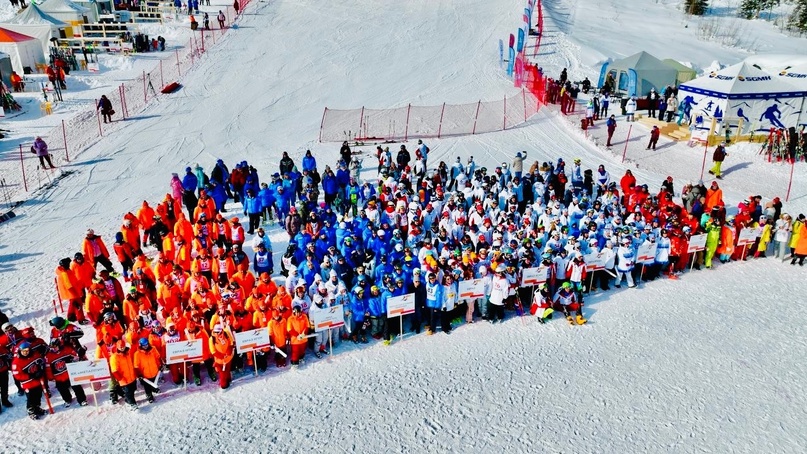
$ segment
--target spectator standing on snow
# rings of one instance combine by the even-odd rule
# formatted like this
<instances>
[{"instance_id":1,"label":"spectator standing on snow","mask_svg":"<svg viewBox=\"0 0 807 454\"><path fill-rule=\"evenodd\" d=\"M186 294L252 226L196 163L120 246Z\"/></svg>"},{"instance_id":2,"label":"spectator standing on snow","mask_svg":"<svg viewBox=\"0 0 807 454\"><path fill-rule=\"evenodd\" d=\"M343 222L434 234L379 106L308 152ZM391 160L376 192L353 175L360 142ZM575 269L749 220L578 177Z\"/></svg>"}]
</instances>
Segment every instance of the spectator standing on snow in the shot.
<instances>
[{"instance_id":1,"label":"spectator standing on snow","mask_svg":"<svg viewBox=\"0 0 807 454\"><path fill-rule=\"evenodd\" d=\"M104 124L112 121L111 117L114 113L114 111L110 100L105 96L107 95L102 95L98 103L97 110L101 109L100 110L103 118Z\"/></svg>"},{"instance_id":2,"label":"spectator standing on snow","mask_svg":"<svg viewBox=\"0 0 807 454\"><path fill-rule=\"evenodd\" d=\"M637 105L636 97L631 97L626 104L626 122L633 122L636 109Z\"/></svg>"},{"instance_id":3,"label":"spectator standing on snow","mask_svg":"<svg viewBox=\"0 0 807 454\"><path fill-rule=\"evenodd\" d=\"M658 126L654 125L650 133L650 139L646 149L651 149L651 147L654 151L656 148L657 143L660 136L660 130Z\"/></svg>"},{"instance_id":4,"label":"spectator standing on snow","mask_svg":"<svg viewBox=\"0 0 807 454\"><path fill-rule=\"evenodd\" d=\"M617 123L614 115L612 114L608 119L606 123L608 136L607 135L607 140L606 147L612 147L611 141L615 130L617 126Z\"/></svg>"},{"instance_id":5,"label":"spectator standing on snow","mask_svg":"<svg viewBox=\"0 0 807 454\"><path fill-rule=\"evenodd\" d=\"M660 96L655 90L656 89L652 87L646 98L648 103L648 116L651 118L655 118L659 100Z\"/></svg>"},{"instance_id":6,"label":"spectator standing on snow","mask_svg":"<svg viewBox=\"0 0 807 454\"><path fill-rule=\"evenodd\" d=\"M722 164L724 160L728 155L725 150L725 142L721 142L719 146L715 150L713 154L713 159L714 165L708 172L713 175L718 179L722 178L721 169Z\"/></svg>"},{"instance_id":7,"label":"spectator standing on snow","mask_svg":"<svg viewBox=\"0 0 807 454\"><path fill-rule=\"evenodd\" d=\"M667 116L666 118L666 122L671 122L677 110L678 106L678 101L675 95L671 94L667 99L667 106L666 112Z\"/></svg>"}]
</instances>

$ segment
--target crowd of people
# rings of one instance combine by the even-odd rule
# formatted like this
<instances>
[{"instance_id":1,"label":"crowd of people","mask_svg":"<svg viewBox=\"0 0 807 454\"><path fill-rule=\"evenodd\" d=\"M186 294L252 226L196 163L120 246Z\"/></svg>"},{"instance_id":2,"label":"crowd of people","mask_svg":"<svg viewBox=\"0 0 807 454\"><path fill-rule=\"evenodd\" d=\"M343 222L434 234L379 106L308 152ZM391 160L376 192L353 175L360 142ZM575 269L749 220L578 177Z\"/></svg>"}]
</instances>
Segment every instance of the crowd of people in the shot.
<instances>
[{"instance_id":1,"label":"crowd of people","mask_svg":"<svg viewBox=\"0 0 807 454\"><path fill-rule=\"evenodd\" d=\"M387 299L414 293L415 312L406 316L406 327L415 333L447 332L464 323L503 321L508 310L548 324L556 312L572 326L586 323L585 298L589 293L660 278L674 279L687 268L713 268L719 262L771 256L803 266L807 252L807 222L803 214L788 215L777 197L767 202L753 194L729 212L717 180L706 185L687 183L677 191L671 176L657 187L638 183L629 169L621 176L612 176L603 164L588 169L581 160L529 163L527 150L491 169L477 164L472 155L433 165L428 146L419 140L412 153L402 144L394 156L388 147L377 147L375 173L344 142L334 169L320 164L309 150L298 165L285 151L275 172L262 175L244 160L231 169L220 159L207 172L198 164L172 176L166 196L154 205L145 200L137 210L124 214L111 248L90 228L75 256L59 259L56 276L59 298L68 304L66 317L53 317L49 343L33 332L4 323L0 346L0 372L8 374L9 365L20 394L27 394L27 409L33 419L42 415L41 396L52 380L65 403L87 404L83 389L69 384L65 364L87 358L108 359L110 400L136 407L135 392L139 381L150 403L158 392L161 373L178 386L187 374L197 386L209 379L227 389L234 374L249 370L300 364L307 355L325 356L327 340L368 343L370 338L388 343L399 333L399 323L387 321ZM166 343L202 339L203 357L188 364L164 364ZM272 344L251 354L236 354L234 333L266 328ZM344 305L345 327L315 333L311 320L334 305ZM459 282L479 278L484 297L470 300L459 296ZM289 236L277 268L268 231ZM545 281L533 286L521 285L524 269L545 269ZM752 245L738 247L739 232L748 227L760 232ZM697 234L706 234L705 249L688 253L688 239ZM96 349L88 353L81 326L93 325ZM656 243L655 256L640 261L637 253L641 246ZM586 260L593 257L603 266L591 270ZM2 403L10 405L7 385L3 388ZM120 265L120 275L115 271L112 256Z\"/></svg>"}]
</instances>

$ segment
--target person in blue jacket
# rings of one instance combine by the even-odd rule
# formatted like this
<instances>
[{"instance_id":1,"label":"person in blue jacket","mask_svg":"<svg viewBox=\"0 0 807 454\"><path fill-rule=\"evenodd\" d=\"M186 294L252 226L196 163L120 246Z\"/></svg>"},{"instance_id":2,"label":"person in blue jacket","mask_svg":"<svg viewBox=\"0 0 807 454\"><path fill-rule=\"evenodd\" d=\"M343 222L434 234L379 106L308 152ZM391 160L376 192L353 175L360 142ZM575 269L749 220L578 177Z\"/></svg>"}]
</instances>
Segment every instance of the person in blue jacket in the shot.
<instances>
[{"instance_id":1,"label":"person in blue jacket","mask_svg":"<svg viewBox=\"0 0 807 454\"><path fill-rule=\"evenodd\" d=\"M332 206L337 198L339 187L337 179L333 172L330 168L326 168L321 184L323 189L324 196L324 200L327 205Z\"/></svg>"},{"instance_id":2,"label":"person in blue jacket","mask_svg":"<svg viewBox=\"0 0 807 454\"><path fill-rule=\"evenodd\" d=\"M305 155L302 160L302 170L310 172L314 171L317 167L316 160L312 155L311 151L307 150Z\"/></svg>"},{"instance_id":3,"label":"person in blue jacket","mask_svg":"<svg viewBox=\"0 0 807 454\"><path fill-rule=\"evenodd\" d=\"M248 174L247 174L244 186L244 192L251 190L257 195L260 190L260 181L257 170L253 167L249 166L248 169Z\"/></svg>"},{"instance_id":4,"label":"person in blue jacket","mask_svg":"<svg viewBox=\"0 0 807 454\"><path fill-rule=\"evenodd\" d=\"M262 183L260 191L258 193L258 198L263 209L262 212L263 222L272 222L273 218L272 214L273 208L277 216L277 210L274 190L266 183Z\"/></svg>"},{"instance_id":5,"label":"person in blue jacket","mask_svg":"<svg viewBox=\"0 0 807 454\"><path fill-rule=\"evenodd\" d=\"M340 162L336 174L337 184L341 191L343 200L345 199L346 195L344 191L350 181L350 175L346 165L342 162Z\"/></svg>"},{"instance_id":6,"label":"person in blue jacket","mask_svg":"<svg viewBox=\"0 0 807 454\"><path fill-rule=\"evenodd\" d=\"M219 183L214 180L210 180L210 186L208 190L210 196L213 200L216 206L217 211L224 213L226 212L225 205L228 198L224 185Z\"/></svg>"},{"instance_id":7,"label":"person in blue jacket","mask_svg":"<svg viewBox=\"0 0 807 454\"><path fill-rule=\"evenodd\" d=\"M262 210L262 207L255 191L251 189L246 191L246 195L244 199L244 209L243 213L249 217L249 227L248 234L253 235L256 229L260 227L260 222Z\"/></svg>"},{"instance_id":8,"label":"person in blue jacket","mask_svg":"<svg viewBox=\"0 0 807 454\"><path fill-rule=\"evenodd\" d=\"M306 287L311 286L314 281L315 275L319 274L319 266L314 262L315 258L313 253L307 251L305 260L298 268L298 274L300 278L304 279L306 283Z\"/></svg>"},{"instance_id":9,"label":"person in blue jacket","mask_svg":"<svg viewBox=\"0 0 807 454\"><path fill-rule=\"evenodd\" d=\"M352 289L350 299L350 304L351 320L353 325L351 339L354 343L358 343L360 341L363 343L367 343L365 322L369 315L365 295L365 291L363 287L357 285Z\"/></svg>"},{"instance_id":10,"label":"person in blue jacket","mask_svg":"<svg viewBox=\"0 0 807 454\"><path fill-rule=\"evenodd\" d=\"M384 332L384 327L386 319L386 312L385 301L382 296L380 289L377 285L373 285L370 290L370 295L368 298L368 311L370 315L371 332L370 333L374 339L380 339Z\"/></svg>"},{"instance_id":11,"label":"person in blue jacket","mask_svg":"<svg viewBox=\"0 0 807 454\"><path fill-rule=\"evenodd\" d=\"M270 275L273 275L274 268L272 252L267 249L264 243L259 243L253 258L253 265L256 275L260 276L264 271Z\"/></svg>"},{"instance_id":12,"label":"person in blue jacket","mask_svg":"<svg viewBox=\"0 0 807 454\"><path fill-rule=\"evenodd\" d=\"M429 324L427 332L428 335L432 335L436 329L436 325L440 319L443 306L443 285L437 281L437 275L433 272L428 275L426 286L426 307L429 312L428 322Z\"/></svg>"}]
</instances>

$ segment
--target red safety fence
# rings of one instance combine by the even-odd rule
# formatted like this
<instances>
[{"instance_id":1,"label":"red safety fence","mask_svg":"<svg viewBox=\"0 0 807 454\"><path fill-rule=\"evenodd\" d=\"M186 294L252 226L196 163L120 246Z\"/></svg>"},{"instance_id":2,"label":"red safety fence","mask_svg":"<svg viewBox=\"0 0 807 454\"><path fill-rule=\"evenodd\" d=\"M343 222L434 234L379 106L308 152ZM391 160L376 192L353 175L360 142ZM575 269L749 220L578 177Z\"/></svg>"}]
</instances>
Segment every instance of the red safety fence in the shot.
<instances>
[{"instance_id":1,"label":"red safety fence","mask_svg":"<svg viewBox=\"0 0 807 454\"><path fill-rule=\"evenodd\" d=\"M233 22L250 2L242 1L238 14L231 6L222 9L227 17L224 28L197 29L183 46L173 51L166 50L157 64L150 71L146 71L134 78L121 83L105 95L111 102L115 112L112 123L104 123L97 108L98 99L86 103L86 108L63 120L49 131L39 134L47 143L52 163L58 168L54 170L41 168L39 159L30 151L34 139L21 142L10 150L5 150L0 157L0 204L10 205L28 198L28 194L50 183L70 168L63 167L104 136L120 129L128 122L137 120L137 116L152 100L161 95L162 88L172 82L179 81L183 75L187 74L208 49L224 37ZM211 19L211 26L218 27L218 21ZM43 103L43 116L47 112ZM10 126L14 122L5 122Z\"/></svg>"},{"instance_id":2,"label":"red safety fence","mask_svg":"<svg viewBox=\"0 0 807 454\"><path fill-rule=\"evenodd\" d=\"M411 105L389 109L368 109L364 107L348 110L324 109L319 136L319 142L340 142L346 140L385 140L404 141L414 138L424 138L468 135L506 130L525 122L538 111L538 99L528 90L524 89L519 93L493 101L481 101L465 104L445 104L433 106L417 106Z\"/></svg>"}]
</instances>

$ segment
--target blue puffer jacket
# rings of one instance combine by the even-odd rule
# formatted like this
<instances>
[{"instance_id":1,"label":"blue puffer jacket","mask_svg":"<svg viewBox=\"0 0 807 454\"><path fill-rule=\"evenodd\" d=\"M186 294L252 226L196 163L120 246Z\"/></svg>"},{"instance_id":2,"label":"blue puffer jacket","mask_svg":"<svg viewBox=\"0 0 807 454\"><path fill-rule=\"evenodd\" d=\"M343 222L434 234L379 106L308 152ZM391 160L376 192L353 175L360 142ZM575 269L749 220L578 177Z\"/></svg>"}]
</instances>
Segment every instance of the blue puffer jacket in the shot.
<instances>
[{"instance_id":1,"label":"blue puffer jacket","mask_svg":"<svg viewBox=\"0 0 807 454\"><path fill-rule=\"evenodd\" d=\"M363 322L365 319L365 314L367 311L367 303L364 298L359 298L357 295L357 290L362 287L357 286L351 291L350 298L351 303L350 308L352 312L352 317L355 322Z\"/></svg>"},{"instance_id":2,"label":"blue puffer jacket","mask_svg":"<svg viewBox=\"0 0 807 454\"><path fill-rule=\"evenodd\" d=\"M308 154L302 158L302 170L304 171L308 171L310 172L316 169L316 161L315 159L312 155Z\"/></svg>"},{"instance_id":3,"label":"blue puffer jacket","mask_svg":"<svg viewBox=\"0 0 807 454\"><path fill-rule=\"evenodd\" d=\"M385 306L383 297L380 293L374 296L372 293L368 299L368 308L369 312L372 317L378 317L382 316L385 312Z\"/></svg>"},{"instance_id":4,"label":"blue puffer jacket","mask_svg":"<svg viewBox=\"0 0 807 454\"><path fill-rule=\"evenodd\" d=\"M262 209L260 200L256 197L247 195L244 199L244 214L257 214L261 213Z\"/></svg>"}]
</instances>

